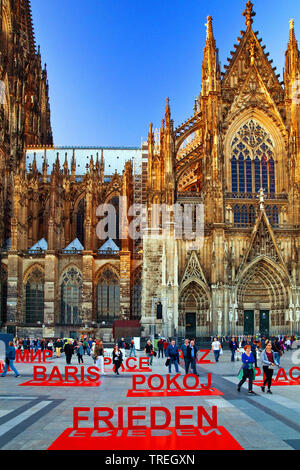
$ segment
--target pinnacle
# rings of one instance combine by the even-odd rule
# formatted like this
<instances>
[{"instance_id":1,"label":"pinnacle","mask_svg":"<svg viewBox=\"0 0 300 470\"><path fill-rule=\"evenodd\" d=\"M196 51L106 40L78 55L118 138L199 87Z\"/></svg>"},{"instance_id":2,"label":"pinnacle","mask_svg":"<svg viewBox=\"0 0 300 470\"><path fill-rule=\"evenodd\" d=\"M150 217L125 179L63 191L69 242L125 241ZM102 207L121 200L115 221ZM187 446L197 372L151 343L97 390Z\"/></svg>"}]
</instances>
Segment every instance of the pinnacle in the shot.
<instances>
[{"instance_id":1,"label":"pinnacle","mask_svg":"<svg viewBox=\"0 0 300 470\"><path fill-rule=\"evenodd\" d=\"M289 23L290 23L290 27L289 40L289 44L296 44L295 30L294 27L294 19L291 19Z\"/></svg>"},{"instance_id":2,"label":"pinnacle","mask_svg":"<svg viewBox=\"0 0 300 470\"><path fill-rule=\"evenodd\" d=\"M246 20L246 24L247 28L250 28L253 22L253 17L257 15L256 14L253 10L253 3L249 0L246 5L246 8L243 14L244 17L245 15Z\"/></svg>"}]
</instances>

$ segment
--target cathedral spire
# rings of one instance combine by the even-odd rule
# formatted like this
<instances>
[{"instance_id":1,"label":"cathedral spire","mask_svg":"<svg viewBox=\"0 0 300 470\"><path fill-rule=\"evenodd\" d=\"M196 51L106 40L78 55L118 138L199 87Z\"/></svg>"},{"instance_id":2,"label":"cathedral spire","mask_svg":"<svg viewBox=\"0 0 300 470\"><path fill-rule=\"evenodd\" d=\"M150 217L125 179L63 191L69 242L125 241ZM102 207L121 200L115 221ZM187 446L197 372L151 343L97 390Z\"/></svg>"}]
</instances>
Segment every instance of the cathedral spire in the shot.
<instances>
[{"instance_id":1,"label":"cathedral spire","mask_svg":"<svg viewBox=\"0 0 300 470\"><path fill-rule=\"evenodd\" d=\"M208 44L212 44L214 48L215 46L215 40L213 32L212 21L213 20L212 16L207 16L207 22L205 26L207 27L206 41L206 45Z\"/></svg>"},{"instance_id":2,"label":"cathedral spire","mask_svg":"<svg viewBox=\"0 0 300 470\"><path fill-rule=\"evenodd\" d=\"M218 50L216 47L216 43L213 32L212 20L213 20L211 16L208 16L206 26L207 28L206 41L203 53L202 76L202 96L207 96L209 92L219 91L220 87L219 85L220 77L220 70L218 54Z\"/></svg>"},{"instance_id":3,"label":"cathedral spire","mask_svg":"<svg viewBox=\"0 0 300 470\"><path fill-rule=\"evenodd\" d=\"M285 89L287 97L291 97L295 92L294 88L300 73L300 64L298 44L296 39L294 27L294 20L291 18L290 23L289 39L285 56L285 66L284 75Z\"/></svg>"},{"instance_id":4,"label":"cathedral spire","mask_svg":"<svg viewBox=\"0 0 300 470\"><path fill-rule=\"evenodd\" d=\"M169 127L171 115L169 100L169 97L167 97L166 100L165 117L166 128L168 125Z\"/></svg>"},{"instance_id":5,"label":"cathedral spire","mask_svg":"<svg viewBox=\"0 0 300 470\"><path fill-rule=\"evenodd\" d=\"M296 45L297 43L295 35L294 24L294 19L291 19L289 23L290 23L290 30L289 41L289 45Z\"/></svg>"},{"instance_id":6,"label":"cathedral spire","mask_svg":"<svg viewBox=\"0 0 300 470\"><path fill-rule=\"evenodd\" d=\"M249 0L246 5L246 8L244 12L243 11L243 16L245 16L246 22L245 20L247 28L251 28L252 22L253 24L253 20L252 18L257 15L256 14L253 10L253 3Z\"/></svg>"}]
</instances>

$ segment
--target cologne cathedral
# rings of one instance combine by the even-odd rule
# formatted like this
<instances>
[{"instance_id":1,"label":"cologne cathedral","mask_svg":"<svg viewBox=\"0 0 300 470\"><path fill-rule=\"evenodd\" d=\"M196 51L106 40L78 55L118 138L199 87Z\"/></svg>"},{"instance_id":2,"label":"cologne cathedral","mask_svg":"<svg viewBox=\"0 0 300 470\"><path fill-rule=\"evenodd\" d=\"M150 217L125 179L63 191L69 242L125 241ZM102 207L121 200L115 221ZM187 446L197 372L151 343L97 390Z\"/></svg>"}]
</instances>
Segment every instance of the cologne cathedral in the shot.
<instances>
[{"instance_id":1,"label":"cologne cathedral","mask_svg":"<svg viewBox=\"0 0 300 470\"><path fill-rule=\"evenodd\" d=\"M71 337L83 333L111 340L118 324L129 337L139 328L142 336L160 334L168 336L208 337L215 334L283 334L300 333L300 60L293 22L291 19L282 83L258 32L253 30L254 5L248 0L244 13L245 29L241 31L224 71L221 70L211 16L207 17L206 41L203 55L201 92L194 104L191 116L178 126L174 126L168 98L160 131L155 132L151 123L147 142L132 148L105 148L53 147L46 66L42 69L40 50L36 49L29 0L1 0L0 97L0 153L1 161L0 184L0 234L1 280L0 329L20 336ZM178 234L174 208L181 207L183 211L188 207L202 207L202 234L200 242ZM127 206L146 208L147 226L141 225L139 240L132 239L127 229L132 218L129 211L120 210L120 200L126 198ZM115 208L116 230L111 236L99 236L97 230L99 215L97 207L108 203ZM169 208L169 221L166 227L155 209L162 206ZM191 225L197 225L199 214L191 213Z\"/></svg>"}]
</instances>

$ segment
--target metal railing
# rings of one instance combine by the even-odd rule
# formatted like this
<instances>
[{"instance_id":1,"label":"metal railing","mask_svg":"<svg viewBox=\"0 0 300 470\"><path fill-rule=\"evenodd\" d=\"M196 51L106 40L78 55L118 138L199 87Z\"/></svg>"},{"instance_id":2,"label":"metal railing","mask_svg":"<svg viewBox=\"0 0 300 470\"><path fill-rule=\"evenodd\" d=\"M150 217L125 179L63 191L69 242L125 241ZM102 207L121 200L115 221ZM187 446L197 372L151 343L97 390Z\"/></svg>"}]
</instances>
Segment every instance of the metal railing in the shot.
<instances>
[{"instance_id":1,"label":"metal railing","mask_svg":"<svg viewBox=\"0 0 300 470\"><path fill-rule=\"evenodd\" d=\"M258 200L260 194L256 193L251 193L247 192L243 193L235 192L226 192L225 194L225 198L228 199L245 199ZM287 200L289 196L285 193L264 193L264 197L265 201L270 200Z\"/></svg>"}]
</instances>

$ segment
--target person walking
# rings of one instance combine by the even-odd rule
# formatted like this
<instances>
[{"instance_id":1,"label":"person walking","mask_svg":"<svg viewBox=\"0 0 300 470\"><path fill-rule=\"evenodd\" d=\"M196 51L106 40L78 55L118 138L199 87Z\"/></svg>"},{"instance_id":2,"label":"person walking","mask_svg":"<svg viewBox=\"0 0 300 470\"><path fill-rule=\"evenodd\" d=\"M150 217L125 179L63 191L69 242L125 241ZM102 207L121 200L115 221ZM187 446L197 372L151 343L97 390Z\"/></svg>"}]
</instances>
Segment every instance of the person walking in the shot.
<instances>
[{"instance_id":1,"label":"person walking","mask_svg":"<svg viewBox=\"0 0 300 470\"><path fill-rule=\"evenodd\" d=\"M85 363L83 361L84 350L83 346L81 342L79 342L75 350L78 358L78 364L83 363L81 364Z\"/></svg>"},{"instance_id":2,"label":"person walking","mask_svg":"<svg viewBox=\"0 0 300 470\"><path fill-rule=\"evenodd\" d=\"M263 371L265 375L265 379L262 386L261 385L262 392L265 392L265 387L267 383L268 386L267 393L272 394L271 389L273 373L275 365L279 367L279 364L275 357L275 355L273 351L272 350L272 345L271 341L267 341L265 349L262 352L260 358L262 363L263 369Z\"/></svg>"},{"instance_id":3,"label":"person walking","mask_svg":"<svg viewBox=\"0 0 300 470\"><path fill-rule=\"evenodd\" d=\"M173 363L175 368L176 373L179 373L178 362L179 364L179 352L178 348L175 343L175 340L172 340L171 343L166 350L167 363L168 365L169 370L169 374L171 374L171 367Z\"/></svg>"},{"instance_id":4,"label":"person walking","mask_svg":"<svg viewBox=\"0 0 300 470\"><path fill-rule=\"evenodd\" d=\"M277 339L279 338L275 338L273 342L272 343L272 349L274 354L274 358L279 365L280 365L280 358L282 354L279 340Z\"/></svg>"},{"instance_id":5,"label":"person walking","mask_svg":"<svg viewBox=\"0 0 300 470\"><path fill-rule=\"evenodd\" d=\"M236 337L232 337L229 343L229 347L231 351L231 362L235 362L235 354L238 349L238 344L235 338Z\"/></svg>"},{"instance_id":6,"label":"person walking","mask_svg":"<svg viewBox=\"0 0 300 470\"><path fill-rule=\"evenodd\" d=\"M185 370L186 374L188 374L189 362L188 363L187 349L189 345L189 339L185 339L184 344L181 346L181 350L183 354L184 364L185 362Z\"/></svg>"},{"instance_id":7,"label":"person walking","mask_svg":"<svg viewBox=\"0 0 300 470\"><path fill-rule=\"evenodd\" d=\"M248 393L252 395L256 395L256 394L252 389L253 385L253 381L255 377L255 371L254 366L255 360L253 355L251 351L251 346L247 344L244 347L244 353L243 353L241 358L243 365L238 376L239 379L240 377L240 381L237 387L237 391L240 392L241 387L246 380L249 379L248 389Z\"/></svg>"},{"instance_id":8,"label":"person walking","mask_svg":"<svg viewBox=\"0 0 300 470\"><path fill-rule=\"evenodd\" d=\"M129 357L136 357L136 353L134 340L132 338L130 345L130 352Z\"/></svg>"},{"instance_id":9,"label":"person walking","mask_svg":"<svg viewBox=\"0 0 300 470\"><path fill-rule=\"evenodd\" d=\"M63 345L62 341L59 339L57 339L54 344L55 349L56 353L56 358L60 358L61 353L61 349Z\"/></svg>"},{"instance_id":10,"label":"person walking","mask_svg":"<svg viewBox=\"0 0 300 470\"><path fill-rule=\"evenodd\" d=\"M198 353L194 340L191 340L189 345L187 347L187 356L186 371L186 375L187 373L188 375L190 364L194 375L198 376L198 375L196 367L197 351Z\"/></svg>"},{"instance_id":11,"label":"person walking","mask_svg":"<svg viewBox=\"0 0 300 470\"><path fill-rule=\"evenodd\" d=\"M83 347L84 355L88 354L89 356L89 345L87 339L88 338L85 338L82 343L79 344L82 344Z\"/></svg>"},{"instance_id":12,"label":"person walking","mask_svg":"<svg viewBox=\"0 0 300 470\"><path fill-rule=\"evenodd\" d=\"M120 375L118 371L121 366L123 359L123 355L121 351L118 346L119 345L116 345L113 350L112 357L113 357L114 371L116 375Z\"/></svg>"},{"instance_id":13,"label":"person walking","mask_svg":"<svg viewBox=\"0 0 300 470\"><path fill-rule=\"evenodd\" d=\"M212 345L212 351L213 351L216 363L219 361L220 352L222 347L220 342L218 341L216 337L214 337L214 342L213 340L211 347Z\"/></svg>"},{"instance_id":14,"label":"person walking","mask_svg":"<svg viewBox=\"0 0 300 470\"><path fill-rule=\"evenodd\" d=\"M291 348L291 341L289 337L288 337L285 342L285 344L288 352Z\"/></svg>"},{"instance_id":15,"label":"person walking","mask_svg":"<svg viewBox=\"0 0 300 470\"><path fill-rule=\"evenodd\" d=\"M154 352L153 346L150 340L148 340L144 350L145 353L148 358L148 365L149 367L152 366L153 362L153 358Z\"/></svg>"},{"instance_id":16,"label":"person walking","mask_svg":"<svg viewBox=\"0 0 300 470\"><path fill-rule=\"evenodd\" d=\"M15 367L14 365L14 361L16 358L16 352L13 341L11 341L10 343L9 341L9 346L6 352L5 366L2 374L1 377L5 377L7 375L8 369L9 368L14 372L16 377L19 377L20 375L18 371Z\"/></svg>"},{"instance_id":17,"label":"person walking","mask_svg":"<svg viewBox=\"0 0 300 470\"><path fill-rule=\"evenodd\" d=\"M40 341L38 337L37 340L36 338L33 342L35 354L37 352L40 346Z\"/></svg>"},{"instance_id":18,"label":"person walking","mask_svg":"<svg viewBox=\"0 0 300 470\"><path fill-rule=\"evenodd\" d=\"M257 341L254 339L250 341L251 351L253 355L255 363L255 367L257 368Z\"/></svg>"},{"instance_id":19,"label":"person walking","mask_svg":"<svg viewBox=\"0 0 300 470\"><path fill-rule=\"evenodd\" d=\"M122 337L118 342L118 347L119 349L122 353L123 358L125 358L126 354L126 344L124 338Z\"/></svg>"},{"instance_id":20,"label":"person walking","mask_svg":"<svg viewBox=\"0 0 300 470\"><path fill-rule=\"evenodd\" d=\"M164 355L164 341L161 337L158 342L158 358L162 357L163 359Z\"/></svg>"},{"instance_id":21,"label":"person walking","mask_svg":"<svg viewBox=\"0 0 300 470\"><path fill-rule=\"evenodd\" d=\"M102 375L106 375L104 371L104 349L102 340L101 340L97 342L94 349L94 353L96 357L96 365L100 370L100 374Z\"/></svg>"},{"instance_id":22,"label":"person walking","mask_svg":"<svg viewBox=\"0 0 300 470\"><path fill-rule=\"evenodd\" d=\"M68 343L66 343L64 350L66 357L66 361L68 365L71 364L71 361L74 350L74 347L72 343L72 339L71 341L70 339Z\"/></svg>"},{"instance_id":23,"label":"person walking","mask_svg":"<svg viewBox=\"0 0 300 470\"><path fill-rule=\"evenodd\" d=\"M94 365L96 365L97 357L95 353L96 341L93 341L91 349L91 355L94 362Z\"/></svg>"}]
</instances>

